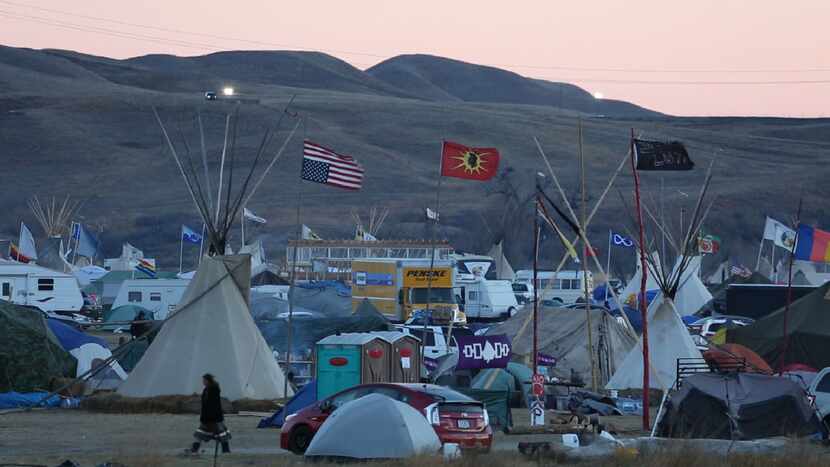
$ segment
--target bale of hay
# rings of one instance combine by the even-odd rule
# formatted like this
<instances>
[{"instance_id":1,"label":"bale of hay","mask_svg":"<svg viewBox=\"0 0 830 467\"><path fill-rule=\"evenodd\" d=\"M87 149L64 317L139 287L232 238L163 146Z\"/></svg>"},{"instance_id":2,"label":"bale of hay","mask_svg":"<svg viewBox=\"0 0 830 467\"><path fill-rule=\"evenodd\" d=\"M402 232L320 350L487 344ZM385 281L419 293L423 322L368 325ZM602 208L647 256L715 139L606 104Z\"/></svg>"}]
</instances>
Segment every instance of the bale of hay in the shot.
<instances>
[{"instance_id":1,"label":"bale of hay","mask_svg":"<svg viewBox=\"0 0 830 467\"><path fill-rule=\"evenodd\" d=\"M126 397L112 392L108 393L97 393L81 401L81 408L91 411L106 413L158 413L181 414L199 414L201 409L201 396L196 394L188 396L177 395L159 396L148 398L138 398ZM270 400L260 400L244 399L232 402L223 398L222 405L224 412L228 414L237 413L241 411L274 413L281 406L278 401Z\"/></svg>"},{"instance_id":2,"label":"bale of hay","mask_svg":"<svg viewBox=\"0 0 830 467\"><path fill-rule=\"evenodd\" d=\"M232 402L232 409L234 413L244 412L266 412L273 413L283 406L279 401L273 400L240 399Z\"/></svg>"},{"instance_id":3,"label":"bale of hay","mask_svg":"<svg viewBox=\"0 0 830 467\"><path fill-rule=\"evenodd\" d=\"M183 396L179 395L163 396L158 396L150 398L135 398L125 397L115 393L97 394L86 398L81 401L81 408L90 411L108 413L157 413L180 414L199 414L201 407L201 399L200 395ZM223 410L230 414L233 410L232 405L227 399L222 399Z\"/></svg>"}]
</instances>

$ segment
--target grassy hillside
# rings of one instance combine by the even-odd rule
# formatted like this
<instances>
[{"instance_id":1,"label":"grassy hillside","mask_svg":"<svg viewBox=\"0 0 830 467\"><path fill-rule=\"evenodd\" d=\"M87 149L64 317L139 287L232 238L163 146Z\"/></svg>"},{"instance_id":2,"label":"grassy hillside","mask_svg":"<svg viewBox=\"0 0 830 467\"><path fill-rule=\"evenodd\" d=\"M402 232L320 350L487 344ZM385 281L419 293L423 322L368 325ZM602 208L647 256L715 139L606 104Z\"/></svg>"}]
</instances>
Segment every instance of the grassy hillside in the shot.
<instances>
[{"instance_id":1,"label":"grassy hillside","mask_svg":"<svg viewBox=\"0 0 830 467\"><path fill-rule=\"evenodd\" d=\"M660 116L604 117L548 105L502 102L510 92L493 88L500 102L485 102L488 94L483 85L465 95L458 83L429 91L355 70L318 54L286 54L318 65L313 75L305 68L300 81L290 65L273 66L261 56L249 64L247 54L238 54L240 65L221 61L151 57L121 61L63 52L0 48L0 136L3 160L0 235L14 237L20 220L35 224L25 202L34 193L41 197L70 195L83 201L83 221L103 227L106 255L118 254L120 242L127 240L159 258L163 267L174 267L178 260L178 228L182 222L198 228L194 209L151 113L156 105L181 149L186 141L194 158L199 152L195 116L201 112L205 125L211 170L217 170L226 113L239 111L236 183L249 165L266 127L274 125L288 100L296 95L293 110L306 120L248 208L269 220L265 226L250 226L249 235L264 239L268 251L276 257L294 225L298 190L302 198L302 221L329 239L353 233L351 209L365 214L371 206L390 207L392 214L379 234L385 238L426 236L422 208L434 205L440 141L448 139L474 145L499 147L503 156L500 177L485 183L445 179L441 195L442 233L461 249L484 250L495 237L506 237L509 256L517 268L527 266L530 255L530 197L535 173L543 168L532 137L538 137L572 199L578 199L577 124L582 118L590 205L594 203L626 151L631 128L648 138L675 138L686 142L698 168L688 174L643 174L645 200L656 212L662 177L664 214L678 230L682 210L687 220L709 161L715 161L712 194L718 196L706 227L723 238L722 253L753 264L765 213L787 221L804 193L804 219L830 228L830 213L824 208L828 193L826 159L830 121L733 118L675 118ZM305 137L355 156L367 169L364 191L351 193L299 181L301 141ZM631 200L631 175L626 169L619 178L588 231L604 256L608 229L623 230L627 222L622 199ZM203 100L202 90L230 81L245 98L242 102ZM552 238L543 243L543 264L562 253ZM295 121L286 120L268 151L274 152ZM615 252L625 270L631 269L624 252ZM717 261L707 257L704 267Z\"/></svg>"},{"instance_id":2,"label":"grassy hillside","mask_svg":"<svg viewBox=\"0 0 830 467\"><path fill-rule=\"evenodd\" d=\"M629 103L611 100L597 100L589 93L575 85L526 78L515 73L492 67L477 65L431 55L402 55L387 60L367 70L368 74L425 99L453 101L506 103L551 106L599 115L634 117L646 116L655 117L657 113Z\"/></svg>"}]
</instances>

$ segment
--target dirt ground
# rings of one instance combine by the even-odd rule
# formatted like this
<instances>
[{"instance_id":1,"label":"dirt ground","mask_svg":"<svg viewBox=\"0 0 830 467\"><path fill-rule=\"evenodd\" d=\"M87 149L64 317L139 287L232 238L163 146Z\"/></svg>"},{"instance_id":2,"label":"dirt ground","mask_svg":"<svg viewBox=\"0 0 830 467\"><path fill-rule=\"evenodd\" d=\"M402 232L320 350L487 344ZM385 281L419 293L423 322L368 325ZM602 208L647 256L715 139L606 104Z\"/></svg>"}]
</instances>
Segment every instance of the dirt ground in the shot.
<instances>
[{"instance_id":1,"label":"dirt ground","mask_svg":"<svg viewBox=\"0 0 830 467\"><path fill-rule=\"evenodd\" d=\"M204 451L200 458L195 459L179 456L192 441L192 433L198 422L197 415L139 414L122 415L94 413L81 410L52 409L0 414L0 464L24 464L53 466L70 459L84 466L116 461L128 465L212 465L213 445L203 447ZM279 429L256 429L260 417L227 415L226 422L232 433L232 454L220 456L221 465L289 465L302 464L302 459L279 448ZM558 436L542 434L526 435L506 435L498 432L493 450L514 454L520 441L555 441ZM514 415L518 424L527 419L526 410L516 410Z\"/></svg>"}]
</instances>

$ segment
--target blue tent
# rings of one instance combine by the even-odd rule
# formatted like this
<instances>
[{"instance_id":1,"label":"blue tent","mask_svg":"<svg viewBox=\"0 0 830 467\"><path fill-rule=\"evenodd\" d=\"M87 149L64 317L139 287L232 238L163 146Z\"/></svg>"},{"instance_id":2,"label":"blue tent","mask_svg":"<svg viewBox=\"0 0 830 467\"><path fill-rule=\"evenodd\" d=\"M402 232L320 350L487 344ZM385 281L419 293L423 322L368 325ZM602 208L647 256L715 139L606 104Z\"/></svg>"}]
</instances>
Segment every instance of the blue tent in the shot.
<instances>
[{"instance_id":1,"label":"blue tent","mask_svg":"<svg viewBox=\"0 0 830 467\"><path fill-rule=\"evenodd\" d=\"M112 355L105 340L84 333L56 319L48 318L48 327L57 338L61 346L77 360L76 376L83 375L107 361ZM87 385L92 389L115 389L128 375L117 362L113 361L108 364L108 368L97 371L95 375L87 379Z\"/></svg>"},{"instance_id":2,"label":"blue tent","mask_svg":"<svg viewBox=\"0 0 830 467\"><path fill-rule=\"evenodd\" d=\"M258 424L258 428L281 428L287 416L295 413L317 402L316 380L312 380L304 386L287 402L285 406L279 409L275 414L270 417L262 419Z\"/></svg>"},{"instance_id":3,"label":"blue tent","mask_svg":"<svg viewBox=\"0 0 830 467\"><path fill-rule=\"evenodd\" d=\"M103 339L86 334L67 324L63 323L56 319L50 318L47 321L50 329L58 339L61 345L65 350L70 351L88 343L97 344L107 349L107 343Z\"/></svg>"}]
</instances>

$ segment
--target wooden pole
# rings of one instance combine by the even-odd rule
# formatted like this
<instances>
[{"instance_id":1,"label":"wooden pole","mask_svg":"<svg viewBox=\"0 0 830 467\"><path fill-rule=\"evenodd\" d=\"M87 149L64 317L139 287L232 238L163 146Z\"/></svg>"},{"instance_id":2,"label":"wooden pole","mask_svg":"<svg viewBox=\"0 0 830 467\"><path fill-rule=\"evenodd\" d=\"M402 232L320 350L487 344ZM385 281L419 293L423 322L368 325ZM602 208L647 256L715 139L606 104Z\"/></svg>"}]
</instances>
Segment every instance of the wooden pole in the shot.
<instances>
[{"instance_id":1,"label":"wooden pole","mask_svg":"<svg viewBox=\"0 0 830 467\"><path fill-rule=\"evenodd\" d=\"M646 262L644 225L643 227L642 213L640 205L640 185L638 172L636 166L637 162L636 153L634 145L634 131L632 128L631 133L631 141L632 151L631 164L635 188L635 205L637 216L639 231L639 241L641 268L640 300L638 300L640 307L642 323L643 361L643 388L642 401L643 409L642 422L643 430L649 430L650 423L649 406L649 369L650 365L649 354L647 312L647 301L646 292L648 269Z\"/></svg>"},{"instance_id":2,"label":"wooden pole","mask_svg":"<svg viewBox=\"0 0 830 467\"><path fill-rule=\"evenodd\" d=\"M536 205L534 209L534 221L533 274L533 310L532 321L533 375L538 374L538 290L539 286L538 281L538 259L539 251L540 229L538 221L538 205L541 201L537 192Z\"/></svg>"},{"instance_id":3,"label":"wooden pole","mask_svg":"<svg viewBox=\"0 0 830 467\"><path fill-rule=\"evenodd\" d=\"M584 242L582 256L582 280L584 296L584 307L586 316L587 338L588 353L591 360L591 383L592 391L596 392L598 383L597 381L596 362L593 343L593 334L591 312L591 305L587 280L588 272L587 260L589 253L588 249L590 247L588 242ZM578 129L578 148L580 168L581 204L581 218L580 225L581 235L584 239L588 233L585 230L587 214L586 188L585 181L585 161L583 147L583 136L582 123L580 118Z\"/></svg>"}]
</instances>

